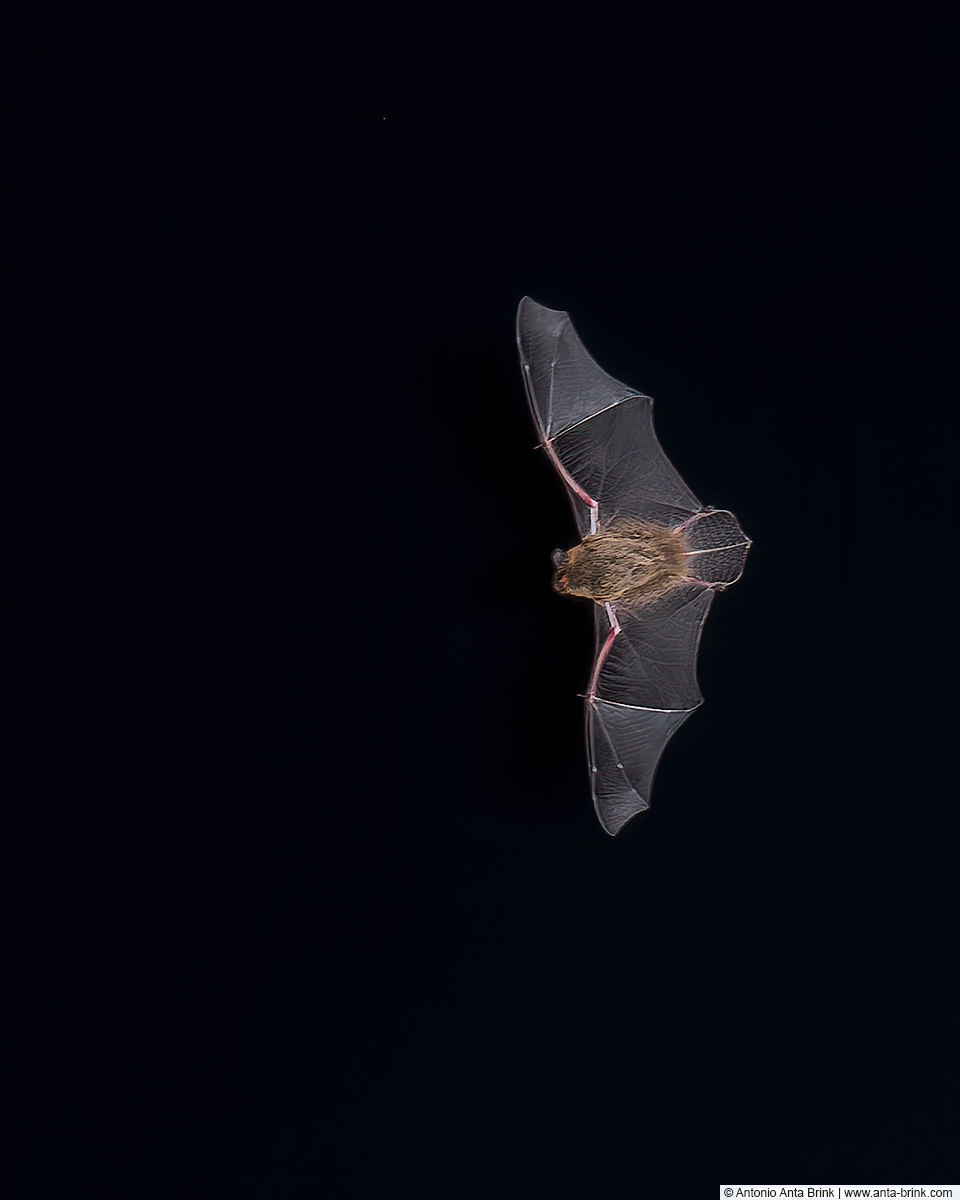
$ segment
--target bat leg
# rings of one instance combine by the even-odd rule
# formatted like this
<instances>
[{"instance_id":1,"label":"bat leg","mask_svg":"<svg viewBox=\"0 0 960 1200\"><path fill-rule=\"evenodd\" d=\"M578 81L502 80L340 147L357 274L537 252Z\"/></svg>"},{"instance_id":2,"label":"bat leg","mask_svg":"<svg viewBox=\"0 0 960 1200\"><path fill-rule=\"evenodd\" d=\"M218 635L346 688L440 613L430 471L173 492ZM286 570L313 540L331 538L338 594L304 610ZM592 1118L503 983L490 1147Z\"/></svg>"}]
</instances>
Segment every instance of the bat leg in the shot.
<instances>
[{"instance_id":1,"label":"bat leg","mask_svg":"<svg viewBox=\"0 0 960 1200\"><path fill-rule=\"evenodd\" d=\"M696 585L700 587L719 592L726 590L729 585L725 583L717 582L708 582L693 576L685 576L681 582L685 585Z\"/></svg>"},{"instance_id":2,"label":"bat leg","mask_svg":"<svg viewBox=\"0 0 960 1200\"><path fill-rule=\"evenodd\" d=\"M676 532L685 532L690 526L698 521L706 510L702 510L693 514L676 527Z\"/></svg>"}]
</instances>

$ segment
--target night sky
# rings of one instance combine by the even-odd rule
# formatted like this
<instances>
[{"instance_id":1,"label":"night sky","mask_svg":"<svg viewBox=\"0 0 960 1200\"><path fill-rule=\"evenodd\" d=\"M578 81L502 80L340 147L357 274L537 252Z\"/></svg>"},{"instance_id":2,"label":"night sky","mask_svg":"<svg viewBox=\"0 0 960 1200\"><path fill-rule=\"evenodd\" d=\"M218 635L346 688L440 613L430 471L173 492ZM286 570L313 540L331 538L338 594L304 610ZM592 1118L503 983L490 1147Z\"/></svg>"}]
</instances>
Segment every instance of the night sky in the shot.
<instances>
[{"instance_id":1,"label":"night sky","mask_svg":"<svg viewBox=\"0 0 960 1200\"><path fill-rule=\"evenodd\" d=\"M450 28L437 54L402 20L365 41L324 31L260 68L225 51L138 87L136 64L44 116L46 186L37 186L28 326L39 348L20 394L30 436L12 474L16 536L35 555L23 704L33 768L12 822L16 931L27 953L29 1067L12 1127L37 1195L361 1195L695 1197L732 1182L947 1179L958 1163L958 819L954 717L957 202L956 98L942 34L862 8L862 21L765 28L753 19L647 20L642 30L517 23L510 36ZM614 841L599 828L590 801L581 722L593 646L590 606L552 593L550 551L576 540L571 508L536 440L516 359L514 312L523 295L570 312L587 347L609 373L655 397L659 440L702 502L734 511L754 543L743 578L712 605L698 670L706 701L666 749L652 805Z\"/></svg>"}]
</instances>

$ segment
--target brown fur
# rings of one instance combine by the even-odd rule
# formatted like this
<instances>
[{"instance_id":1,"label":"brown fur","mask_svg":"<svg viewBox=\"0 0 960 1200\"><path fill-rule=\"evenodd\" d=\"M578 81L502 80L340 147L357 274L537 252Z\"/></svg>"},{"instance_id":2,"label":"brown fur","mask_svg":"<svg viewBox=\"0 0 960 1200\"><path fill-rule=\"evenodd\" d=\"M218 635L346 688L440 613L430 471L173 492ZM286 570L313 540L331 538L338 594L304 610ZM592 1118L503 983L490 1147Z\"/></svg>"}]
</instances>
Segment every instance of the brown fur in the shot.
<instances>
[{"instance_id":1,"label":"brown fur","mask_svg":"<svg viewBox=\"0 0 960 1200\"><path fill-rule=\"evenodd\" d=\"M644 523L621 521L598 533L589 535L569 551L555 555L556 570L553 585L558 592L588 598L600 603L628 600L646 602L654 600L686 577L684 541L679 531Z\"/></svg>"}]
</instances>

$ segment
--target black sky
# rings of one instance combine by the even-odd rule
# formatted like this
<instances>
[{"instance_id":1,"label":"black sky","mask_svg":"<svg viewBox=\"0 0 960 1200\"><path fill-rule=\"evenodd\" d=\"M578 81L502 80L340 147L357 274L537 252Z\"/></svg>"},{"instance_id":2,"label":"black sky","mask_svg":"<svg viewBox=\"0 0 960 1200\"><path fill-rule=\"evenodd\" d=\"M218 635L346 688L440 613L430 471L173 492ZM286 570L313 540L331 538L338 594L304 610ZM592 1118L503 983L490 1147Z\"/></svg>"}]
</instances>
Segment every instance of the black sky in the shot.
<instances>
[{"instance_id":1,"label":"black sky","mask_svg":"<svg viewBox=\"0 0 960 1200\"><path fill-rule=\"evenodd\" d=\"M957 1165L957 805L952 763L957 129L944 38L919 20L864 10L853 23L645 18L641 28L434 30L425 44L411 17L356 40L340 30L284 35L279 61L200 49L187 69L138 83L135 56L116 87L94 79L46 111L34 148L27 327L39 347L19 395L32 437L13 473L16 527L43 567L29 616L32 668L23 700L35 768L10 840L20 865L13 919L37 985L23 1037L32 1063L15 1124L38 1195L64 1195L67 1182L135 1195L322 1195L412 1184L421 1194L688 1198L726 1181L944 1178ZM522 295L570 311L587 346L607 371L655 396L660 441L702 501L734 510L754 542L743 581L716 601L704 635L699 678L707 700L666 751L653 808L611 841L590 809L578 697L591 667L590 612L551 593L549 551L574 539L570 507L535 443L516 360L513 319Z\"/></svg>"}]
</instances>

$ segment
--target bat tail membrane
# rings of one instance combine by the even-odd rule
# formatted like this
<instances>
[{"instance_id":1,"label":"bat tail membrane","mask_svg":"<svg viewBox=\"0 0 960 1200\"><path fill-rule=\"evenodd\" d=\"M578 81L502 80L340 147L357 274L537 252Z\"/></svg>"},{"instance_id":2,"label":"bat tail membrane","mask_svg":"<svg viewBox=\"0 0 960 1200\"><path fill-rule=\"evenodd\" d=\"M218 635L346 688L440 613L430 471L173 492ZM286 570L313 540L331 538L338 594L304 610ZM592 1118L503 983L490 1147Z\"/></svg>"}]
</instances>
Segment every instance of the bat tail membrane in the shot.
<instances>
[{"instance_id":1,"label":"bat tail membrane","mask_svg":"<svg viewBox=\"0 0 960 1200\"><path fill-rule=\"evenodd\" d=\"M698 513L684 525L683 530L687 546L686 562L691 576L704 583L730 585L739 579L743 571L747 553L752 543L744 533L735 516L729 511L708 509Z\"/></svg>"},{"instance_id":2,"label":"bat tail membrane","mask_svg":"<svg viewBox=\"0 0 960 1200\"><path fill-rule=\"evenodd\" d=\"M608 375L588 353L566 312L547 308L526 297L519 304L517 316L517 341L529 403L540 433L545 441L605 410L641 393Z\"/></svg>"},{"instance_id":3,"label":"bat tail membrane","mask_svg":"<svg viewBox=\"0 0 960 1200\"><path fill-rule=\"evenodd\" d=\"M587 743L591 774L591 787L595 810L604 829L614 837L631 818L649 807L654 776L664 749L671 736L695 709L673 710L652 710L594 699L587 702Z\"/></svg>"}]
</instances>

